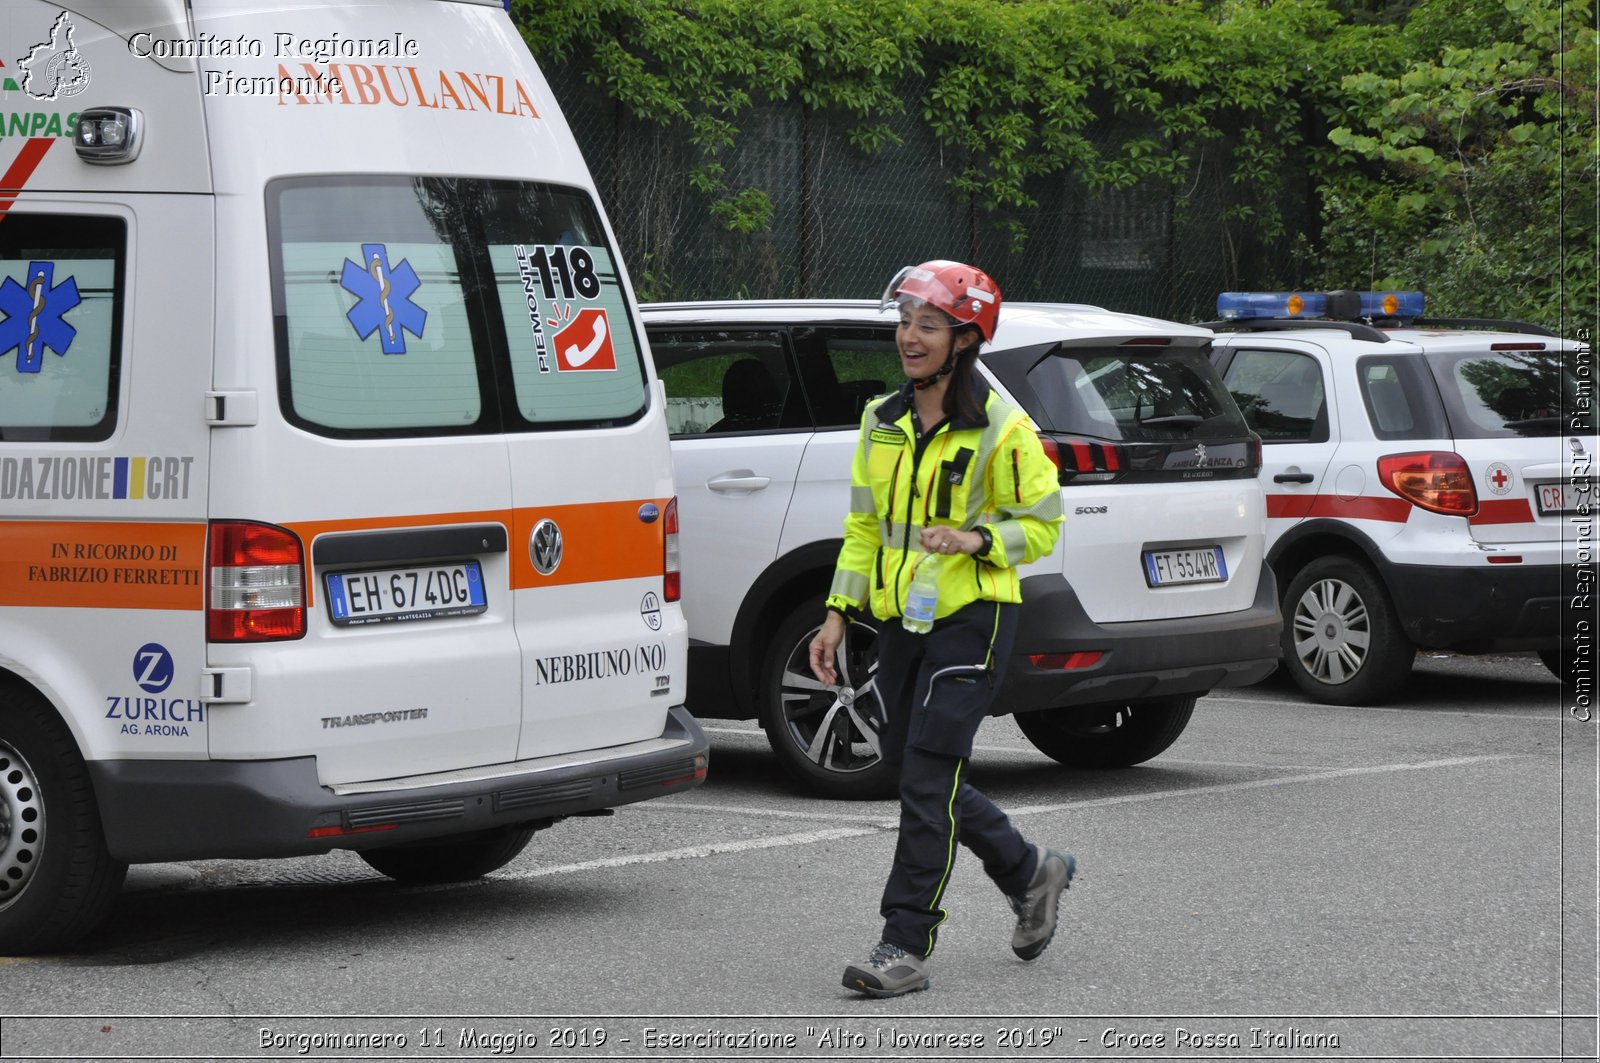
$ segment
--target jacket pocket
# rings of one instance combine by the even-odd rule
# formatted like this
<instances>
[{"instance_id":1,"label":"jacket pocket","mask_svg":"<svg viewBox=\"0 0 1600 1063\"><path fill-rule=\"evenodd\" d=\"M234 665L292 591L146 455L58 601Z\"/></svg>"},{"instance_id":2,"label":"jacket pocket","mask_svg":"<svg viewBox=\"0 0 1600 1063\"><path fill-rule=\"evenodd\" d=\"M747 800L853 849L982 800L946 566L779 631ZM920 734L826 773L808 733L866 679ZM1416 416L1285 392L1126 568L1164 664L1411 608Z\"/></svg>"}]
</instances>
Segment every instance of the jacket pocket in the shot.
<instances>
[{"instance_id":1,"label":"jacket pocket","mask_svg":"<svg viewBox=\"0 0 1600 1063\"><path fill-rule=\"evenodd\" d=\"M961 504L959 508L964 515L967 482L970 464L974 451L970 448L962 447L952 458L941 463L935 498L935 518L950 519L955 499L959 498Z\"/></svg>"}]
</instances>

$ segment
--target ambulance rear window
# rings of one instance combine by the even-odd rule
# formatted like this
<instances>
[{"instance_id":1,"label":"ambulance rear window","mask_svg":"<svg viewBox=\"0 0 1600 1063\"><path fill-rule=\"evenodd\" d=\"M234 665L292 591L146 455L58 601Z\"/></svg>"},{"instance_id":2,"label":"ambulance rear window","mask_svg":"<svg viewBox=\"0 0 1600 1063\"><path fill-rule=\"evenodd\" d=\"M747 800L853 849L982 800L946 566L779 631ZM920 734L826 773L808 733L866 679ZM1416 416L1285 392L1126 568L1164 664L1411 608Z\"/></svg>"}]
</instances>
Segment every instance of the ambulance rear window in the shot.
<instances>
[{"instance_id":1,"label":"ambulance rear window","mask_svg":"<svg viewBox=\"0 0 1600 1063\"><path fill-rule=\"evenodd\" d=\"M115 428L120 365L120 330L126 224L117 217L25 213L13 208L0 227L0 441L87 441L108 439Z\"/></svg>"},{"instance_id":2,"label":"ambulance rear window","mask_svg":"<svg viewBox=\"0 0 1600 1063\"><path fill-rule=\"evenodd\" d=\"M453 178L342 176L284 179L270 183L267 194L282 410L290 422L320 434L359 437L486 433L610 425L635 420L646 409L646 374L611 250L590 197L581 190L529 183Z\"/></svg>"},{"instance_id":3,"label":"ambulance rear window","mask_svg":"<svg viewBox=\"0 0 1600 1063\"><path fill-rule=\"evenodd\" d=\"M1547 437L1563 434L1563 412L1578 408L1578 381L1570 353L1559 350L1527 350L1431 353L1426 357L1442 394L1452 434L1457 438Z\"/></svg>"}]
</instances>

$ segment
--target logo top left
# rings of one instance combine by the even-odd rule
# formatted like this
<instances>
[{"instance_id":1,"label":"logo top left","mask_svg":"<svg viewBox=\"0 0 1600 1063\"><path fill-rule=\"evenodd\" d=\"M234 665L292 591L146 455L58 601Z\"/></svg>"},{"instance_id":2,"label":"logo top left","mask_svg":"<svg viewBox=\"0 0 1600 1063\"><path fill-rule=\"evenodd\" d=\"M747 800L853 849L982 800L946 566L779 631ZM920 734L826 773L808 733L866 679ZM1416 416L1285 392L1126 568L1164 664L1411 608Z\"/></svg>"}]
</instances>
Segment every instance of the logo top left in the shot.
<instances>
[{"instance_id":1,"label":"logo top left","mask_svg":"<svg viewBox=\"0 0 1600 1063\"><path fill-rule=\"evenodd\" d=\"M68 12L62 12L52 25L48 39L33 46L16 64L21 74L19 86L30 98L43 101L53 101L78 95L88 88L90 77L89 64L77 48L74 39L75 28Z\"/></svg>"}]
</instances>

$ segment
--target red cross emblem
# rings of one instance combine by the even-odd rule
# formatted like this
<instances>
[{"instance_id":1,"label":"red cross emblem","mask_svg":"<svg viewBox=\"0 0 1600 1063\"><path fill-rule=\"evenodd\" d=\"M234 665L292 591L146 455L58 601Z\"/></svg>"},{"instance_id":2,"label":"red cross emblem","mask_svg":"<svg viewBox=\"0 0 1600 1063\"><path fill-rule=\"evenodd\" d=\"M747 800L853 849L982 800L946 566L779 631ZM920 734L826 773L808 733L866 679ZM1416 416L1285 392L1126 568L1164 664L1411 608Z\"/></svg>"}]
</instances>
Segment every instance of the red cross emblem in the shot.
<instances>
[{"instance_id":1,"label":"red cross emblem","mask_svg":"<svg viewBox=\"0 0 1600 1063\"><path fill-rule=\"evenodd\" d=\"M1496 488L1503 489L1506 485L1508 478L1506 472L1503 468L1496 468L1490 478Z\"/></svg>"}]
</instances>

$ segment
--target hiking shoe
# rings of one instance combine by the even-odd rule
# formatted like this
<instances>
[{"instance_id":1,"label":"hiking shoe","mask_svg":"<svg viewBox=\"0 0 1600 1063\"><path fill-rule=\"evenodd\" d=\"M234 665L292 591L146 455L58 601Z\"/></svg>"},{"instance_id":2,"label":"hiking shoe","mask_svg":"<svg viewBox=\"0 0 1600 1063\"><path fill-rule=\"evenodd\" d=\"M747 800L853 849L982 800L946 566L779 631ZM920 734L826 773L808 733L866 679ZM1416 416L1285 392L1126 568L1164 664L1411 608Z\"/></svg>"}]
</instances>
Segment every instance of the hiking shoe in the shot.
<instances>
[{"instance_id":1,"label":"hiking shoe","mask_svg":"<svg viewBox=\"0 0 1600 1063\"><path fill-rule=\"evenodd\" d=\"M887 941L880 941L865 962L851 964L846 968L842 983L846 988L868 996L882 998L893 997L927 988L929 984L929 959Z\"/></svg>"},{"instance_id":2,"label":"hiking shoe","mask_svg":"<svg viewBox=\"0 0 1600 1063\"><path fill-rule=\"evenodd\" d=\"M1057 926L1057 909L1061 893L1068 888L1077 868L1075 858L1070 854L1035 846L1037 857L1036 871L1025 893L1020 896L1008 896L1008 903L1018 917L1012 940L1012 952L1025 961L1033 960L1041 954L1051 942Z\"/></svg>"}]
</instances>

